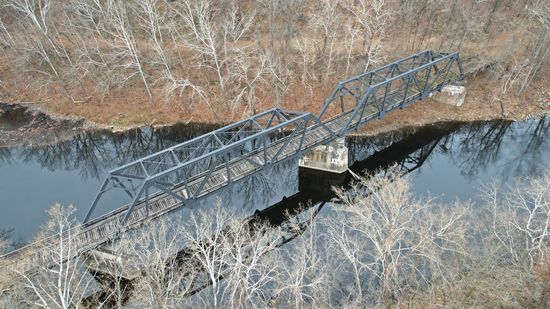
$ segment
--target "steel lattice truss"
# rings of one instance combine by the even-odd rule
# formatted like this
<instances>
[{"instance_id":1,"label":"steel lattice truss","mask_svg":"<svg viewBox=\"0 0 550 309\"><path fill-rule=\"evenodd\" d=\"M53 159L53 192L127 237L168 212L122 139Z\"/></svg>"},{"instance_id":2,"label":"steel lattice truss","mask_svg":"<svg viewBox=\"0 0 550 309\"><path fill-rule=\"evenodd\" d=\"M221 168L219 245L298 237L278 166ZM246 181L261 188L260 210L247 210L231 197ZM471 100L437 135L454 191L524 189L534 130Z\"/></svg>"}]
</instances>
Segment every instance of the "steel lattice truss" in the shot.
<instances>
[{"instance_id":1,"label":"steel lattice truss","mask_svg":"<svg viewBox=\"0 0 550 309\"><path fill-rule=\"evenodd\" d=\"M270 165L298 156L316 146L333 140L375 118L381 118L388 112L429 96L433 92L452 82L463 79L463 72L458 53L443 54L430 51L424 51L339 83L319 115L272 109L130 163L109 172L84 221L89 225L94 225L102 219L118 214L119 222L132 223L173 210L189 202L207 195L224 186L228 185L259 171ZM112 189L123 190L131 198L131 203L97 219L90 221L92 214L103 194Z\"/></svg>"},{"instance_id":2,"label":"steel lattice truss","mask_svg":"<svg viewBox=\"0 0 550 309\"><path fill-rule=\"evenodd\" d=\"M272 109L241 121L227 126L130 163L109 172L85 220L87 222L103 193L112 189L122 189L133 201L123 219L125 223L138 204L147 212L151 199L172 204L196 199L224 186L289 157L301 152L304 138L309 129L315 127L329 135L334 133L309 113L300 113ZM172 199L159 199L158 196L164 194Z\"/></svg>"}]
</instances>

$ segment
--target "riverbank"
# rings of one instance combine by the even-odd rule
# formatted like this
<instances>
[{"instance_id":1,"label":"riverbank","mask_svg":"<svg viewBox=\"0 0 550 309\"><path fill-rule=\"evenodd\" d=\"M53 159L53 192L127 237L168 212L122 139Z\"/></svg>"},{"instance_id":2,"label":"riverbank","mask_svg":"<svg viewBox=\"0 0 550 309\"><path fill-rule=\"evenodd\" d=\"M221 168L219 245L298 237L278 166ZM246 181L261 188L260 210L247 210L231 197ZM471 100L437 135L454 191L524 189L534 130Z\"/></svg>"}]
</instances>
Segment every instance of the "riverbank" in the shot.
<instances>
[{"instance_id":1,"label":"riverbank","mask_svg":"<svg viewBox=\"0 0 550 309\"><path fill-rule=\"evenodd\" d=\"M82 131L88 129L83 119L74 117L66 117L49 114L41 110L20 104L0 103L0 148L5 147L23 146L43 145L55 143L69 138Z\"/></svg>"},{"instance_id":2,"label":"riverbank","mask_svg":"<svg viewBox=\"0 0 550 309\"><path fill-rule=\"evenodd\" d=\"M501 81L496 81L488 77L483 72L473 76L468 76L466 85L467 93L464 105L458 108L439 104L430 99L418 104L414 104L406 109L406 114L401 112L389 114L382 126L387 122L395 123L398 128L403 121L407 125L422 125L440 120L461 121L487 120L501 118L512 120L521 120L550 111L550 76L546 76L532 82L531 87L520 96L516 96L512 91L505 94L500 93ZM204 105L196 104L190 107L185 107L180 104L173 103L142 104L130 98L115 99L101 103L84 103L52 102L24 105L32 109L36 109L50 115L73 118L82 119L91 127L116 131L122 131L138 127L149 126L155 127L170 126L176 123L198 123L217 124L232 123L247 116L242 112L234 112L231 117L227 112L216 112L211 110ZM316 114L323 108L325 99L331 94L332 89L318 89L316 98L304 104L300 98L291 98L281 104L280 108L301 111L308 111ZM256 111L260 111L272 108L274 104L271 99L267 98L257 105ZM380 133L373 130L372 134Z\"/></svg>"},{"instance_id":3,"label":"riverbank","mask_svg":"<svg viewBox=\"0 0 550 309\"><path fill-rule=\"evenodd\" d=\"M464 122L500 119L519 121L540 116L550 112L550 79L533 83L531 91L520 98L509 96L500 99L496 98L493 91L495 86L488 80L482 77L472 77L467 84L467 93L465 103L459 107L442 104L430 99L415 103L402 110L397 110L386 115L384 119L373 121L358 131L349 133L353 135L371 136L393 131L406 127L416 127L441 122L449 122L453 121ZM117 122L116 116L109 121L99 122L94 120L110 118L83 117L81 113L69 108L65 114L56 113L58 106L52 110L51 105L16 103L0 103L0 147L8 147L24 145L50 144L67 138L85 130L108 130L114 132L122 132L140 127L149 126L153 128L160 128L173 125L177 123L197 123L212 124L212 118L205 115L203 119L180 115L180 111L176 111L167 118L162 118L163 113L157 114L155 119L153 114L147 115L127 115L131 118L142 119L141 121L131 122L127 119L122 122ZM113 112L110 107L103 111L99 105L97 113L109 114ZM121 110L129 111L121 106ZM270 108L264 105L263 109Z\"/></svg>"}]
</instances>

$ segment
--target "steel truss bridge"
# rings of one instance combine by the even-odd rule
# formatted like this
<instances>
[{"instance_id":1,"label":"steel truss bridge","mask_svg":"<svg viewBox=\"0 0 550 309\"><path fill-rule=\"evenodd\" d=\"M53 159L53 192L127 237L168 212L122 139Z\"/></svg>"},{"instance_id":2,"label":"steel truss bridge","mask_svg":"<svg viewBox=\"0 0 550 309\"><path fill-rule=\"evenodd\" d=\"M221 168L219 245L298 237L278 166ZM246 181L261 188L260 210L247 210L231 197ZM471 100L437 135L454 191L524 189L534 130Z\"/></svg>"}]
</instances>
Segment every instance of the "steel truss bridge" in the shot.
<instances>
[{"instance_id":1,"label":"steel truss bridge","mask_svg":"<svg viewBox=\"0 0 550 309\"><path fill-rule=\"evenodd\" d=\"M93 202L81 226L66 232L64 237L55 236L35 242L3 256L0 260L0 275L9 271L30 272L35 265L53 265L60 260L55 248L60 241L70 242L74 247L64 259L71 259L86 251L109 241L125 230L137 227L145 221L178 209L212 193L282 161L296 158L315 147L341 137L374 119L383 118L386 113L426 98L446 85L464 79L464 74L458 53L440 53L428 50L418 53L339 83L319 114L272 109L127 164L109 172ZM93 219L94 210L106 192L111 190L121 190L128 195L130 203Z\"/></svg>"}]
</instances>

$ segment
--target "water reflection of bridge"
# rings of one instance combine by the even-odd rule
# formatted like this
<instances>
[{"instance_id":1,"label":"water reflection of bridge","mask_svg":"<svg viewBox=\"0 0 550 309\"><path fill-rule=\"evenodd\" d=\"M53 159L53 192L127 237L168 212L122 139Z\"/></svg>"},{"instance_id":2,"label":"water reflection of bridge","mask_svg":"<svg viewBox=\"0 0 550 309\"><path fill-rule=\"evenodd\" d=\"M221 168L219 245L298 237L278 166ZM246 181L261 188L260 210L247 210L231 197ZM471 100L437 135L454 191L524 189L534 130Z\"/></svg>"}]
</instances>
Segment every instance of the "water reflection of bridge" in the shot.
<instances>
[{"instance_id":1,"label":"water reflection of bridge","mask_svg":"<svg viewBox=\"0 0 550 309\"><path fill-rule=\"evenodd\" d=\"M309 113L293 112L274 109L259 114L122 166L109 172L85 220L82 229L76 233L68 232L76 243L76 247L69 259L111 240L114 235L126 229L135 227L148 220L178 209L210 194L221 188L247 178L269 167L297 157L316 146L346 135L349 131L357 129L371 120L384 117L385 113L404 107L426 97L450 83L463 78L462 67L457 53L445 54L426 51L408 57L375 70L365 73L339 84L318 116ZM29 245L4 256L0 262L2 271L13 269L23 272L29 271L37 264L51 264L56 256L49 248L60 241L56 238L50 238ZM130 203L92 220L93 211L104 193L112 189L121 190L130 197Z\"/></svg>"}]
</instances>

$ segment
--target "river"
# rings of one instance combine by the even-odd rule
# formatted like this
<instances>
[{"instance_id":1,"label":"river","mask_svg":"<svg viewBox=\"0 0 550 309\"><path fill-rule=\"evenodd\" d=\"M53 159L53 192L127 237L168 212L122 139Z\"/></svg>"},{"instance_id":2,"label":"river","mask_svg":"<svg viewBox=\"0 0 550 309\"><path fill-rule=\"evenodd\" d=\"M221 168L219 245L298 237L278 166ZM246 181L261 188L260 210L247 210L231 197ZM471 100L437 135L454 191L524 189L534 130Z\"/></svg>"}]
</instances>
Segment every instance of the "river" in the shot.
<instances>
[{"instance_id":1,"label":"river","mask_svg":"<svg viewBox=\"0 0 550 309\"><path fill-rule=\"evenodd\" d=\"M438 124L421 128L409 128L369 138L355 136L347 139L351 162L355 162L355 171L373 170L397 164L410 177L415 195L419 197L430 195L445 203L449 203L459 199L479 203L480 188L495 182L504 187L519 176L537 175L541 168L550 168L550 116L520 122L500 121ZM76 217L82 219L99 188L106 171L143 156L176 144L212 130L213 126L191 125L178 125L156 130L145 128L116 134L105 131L84 132L62 142L44 146L32 146L0 148L0 230L13 229L12 238L20 244L29 241L46 220L46 209L56 201L65 205L72 204L77 207ZM198 207L207 207L220 200L229 207L243 208L250 212L263 209L278 202L285 196L292 196L299 191L298 169L296 161L289 161L223 190L200 202ZM123 195L111 194L106 197L105 202L98 210L97 215L127 201ZM4 129L10 127L4 123Z\"/></svg>"}]
</instances>

